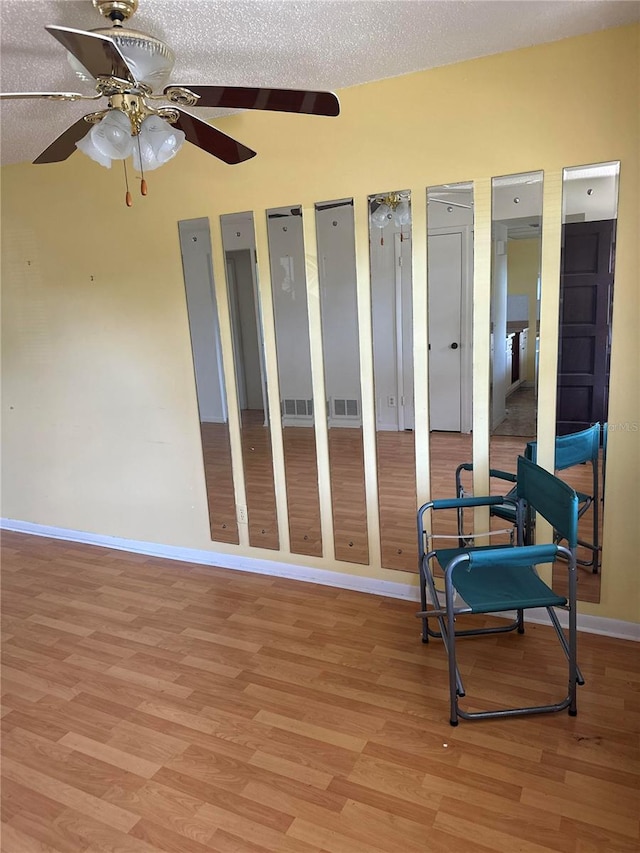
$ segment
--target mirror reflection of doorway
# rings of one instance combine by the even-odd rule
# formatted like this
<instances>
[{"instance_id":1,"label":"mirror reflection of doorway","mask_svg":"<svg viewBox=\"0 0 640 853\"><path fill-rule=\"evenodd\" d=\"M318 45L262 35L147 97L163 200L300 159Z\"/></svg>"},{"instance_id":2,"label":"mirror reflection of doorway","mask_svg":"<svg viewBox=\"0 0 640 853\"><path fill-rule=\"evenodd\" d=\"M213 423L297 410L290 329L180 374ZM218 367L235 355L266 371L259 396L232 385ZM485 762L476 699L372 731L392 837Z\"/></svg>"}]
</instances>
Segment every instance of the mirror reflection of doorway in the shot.
<instances>
[{"instance_id":1,"label":"mirror reflection of doorway","mask_svg":"<svg viewBox=\"0 0 640 853\"><path fill-rule=\"evenodd\" d=\"M260 418L266 424L268 409L266 395L266 386L259 324L258 319L254 266L250 248L226 252L227 278L233 335L239 404L244 420L249 417L253 420Z\"/></svg>"},{"instance_id":2,"label":"mirror reflection of doorway","mask_svg":"<svg viewBox=\"0 0 640 853\"><path fill-rule=\"evenodd\" d=\"M491 435L519 437L518 452L522 451L525 442L536 438L538 352L539 330L543 173L534 172L493 178L491 335ZM514 470L515 460L507 470ZM492 449L498 445L494 440Z\"/></svg>"},{"instance_id":3,"label":"mirror reflection of doorway","mask_svg":"<svg viewBox=\"0 0 640 853\"><path fill-rule=\"evenodd\" d=\"M429 188L427 193L428 209L428 329L429 351L429 406L431 431L469 433L472 426L472 350L471 307L473 272L473 189L471 184L456 184Z\"/></svg>"}]
</instances>

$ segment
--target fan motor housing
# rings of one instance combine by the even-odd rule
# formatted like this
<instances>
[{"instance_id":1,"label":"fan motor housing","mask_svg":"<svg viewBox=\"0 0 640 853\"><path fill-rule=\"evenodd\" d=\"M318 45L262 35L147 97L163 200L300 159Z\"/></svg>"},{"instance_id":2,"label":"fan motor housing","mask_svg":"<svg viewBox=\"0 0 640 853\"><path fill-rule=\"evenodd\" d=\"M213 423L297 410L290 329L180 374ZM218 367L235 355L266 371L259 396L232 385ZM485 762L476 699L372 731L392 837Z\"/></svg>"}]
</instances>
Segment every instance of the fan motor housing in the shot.
<instances>
[{"instance_id":1,"label":"fan motor housing","mask_svg":"<svg viewBox=\"0 0 640 853\"><path fill-rule=\"evenodd\" d=\"M105 17L115 22L118 21L128 20L135 12L138 6L138 0L93 0L93 6Z\"/></svg>"}]
</instances>

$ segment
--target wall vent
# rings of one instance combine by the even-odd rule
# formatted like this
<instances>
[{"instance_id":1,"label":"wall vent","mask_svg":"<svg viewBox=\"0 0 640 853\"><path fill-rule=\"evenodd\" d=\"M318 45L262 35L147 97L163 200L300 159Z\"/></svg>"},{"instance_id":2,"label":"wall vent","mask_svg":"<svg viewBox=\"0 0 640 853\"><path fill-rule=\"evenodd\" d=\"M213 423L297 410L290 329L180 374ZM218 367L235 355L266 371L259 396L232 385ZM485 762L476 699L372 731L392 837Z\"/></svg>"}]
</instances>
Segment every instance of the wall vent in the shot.
<instances>
[{"instance_id":1,"label":"wall vent","mask_svg":"<svg viewBox=\"0 0 640 853\"><path fill-rule=\"evenodd\" d=\"M286 398L281 401L281 412L284 417L303 417L308 418L313 417L313 399L298 399Z\"/></svg>"},{"instance_id":2,"label":"wall vent","mask_svg":"<svg viewBox=\"0 0 640 853\"><path fill-rule=\"evenodd\" d=\"M356 399L333 398L333 413L335 417L345 417L354 418L359 417L359 401Z\"/></svg>"}]
</instances>

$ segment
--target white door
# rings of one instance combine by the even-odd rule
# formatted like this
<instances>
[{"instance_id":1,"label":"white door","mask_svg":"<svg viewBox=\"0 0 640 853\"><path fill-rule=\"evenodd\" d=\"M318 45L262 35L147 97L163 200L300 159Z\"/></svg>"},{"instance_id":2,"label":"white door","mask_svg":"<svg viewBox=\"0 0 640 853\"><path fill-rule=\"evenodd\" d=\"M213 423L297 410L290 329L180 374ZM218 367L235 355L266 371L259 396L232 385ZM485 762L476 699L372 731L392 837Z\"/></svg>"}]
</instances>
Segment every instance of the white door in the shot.
<instances>
[{"instance_id":1,"label":"white door","mask_svg":"<svg viewBox=\"0 0 640 853\"><path fill-rule=\"evenodd\" d=\"M429 338L429 386L430 430L461 432L461 393L462 371L461 310L463 271L463 233L457 232L446 234L428 236L428 316Z\"/></svg>"}]
</instances>

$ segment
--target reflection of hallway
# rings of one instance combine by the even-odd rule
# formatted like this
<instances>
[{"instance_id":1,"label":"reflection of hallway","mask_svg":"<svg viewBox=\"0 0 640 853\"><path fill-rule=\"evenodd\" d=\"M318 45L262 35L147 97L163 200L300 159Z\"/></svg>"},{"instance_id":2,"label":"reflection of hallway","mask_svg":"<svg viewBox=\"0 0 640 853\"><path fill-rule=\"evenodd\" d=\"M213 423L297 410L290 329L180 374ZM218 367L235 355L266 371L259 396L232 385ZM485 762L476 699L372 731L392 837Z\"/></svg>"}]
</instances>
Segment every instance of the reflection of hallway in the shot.
<instances>
[{"instance_id":1,"label":"reflection of hallway","mask_svg":"<svg viewBox=\"0 0 640 853\"><path fill-rule=\"evenodd\" d=\"M525 442L534 438L536 434L536 402L535 389L521 386L506 398L506 418L493 430L493 435L506 436L521 436Z\"/></svg>"}]
</instances>

